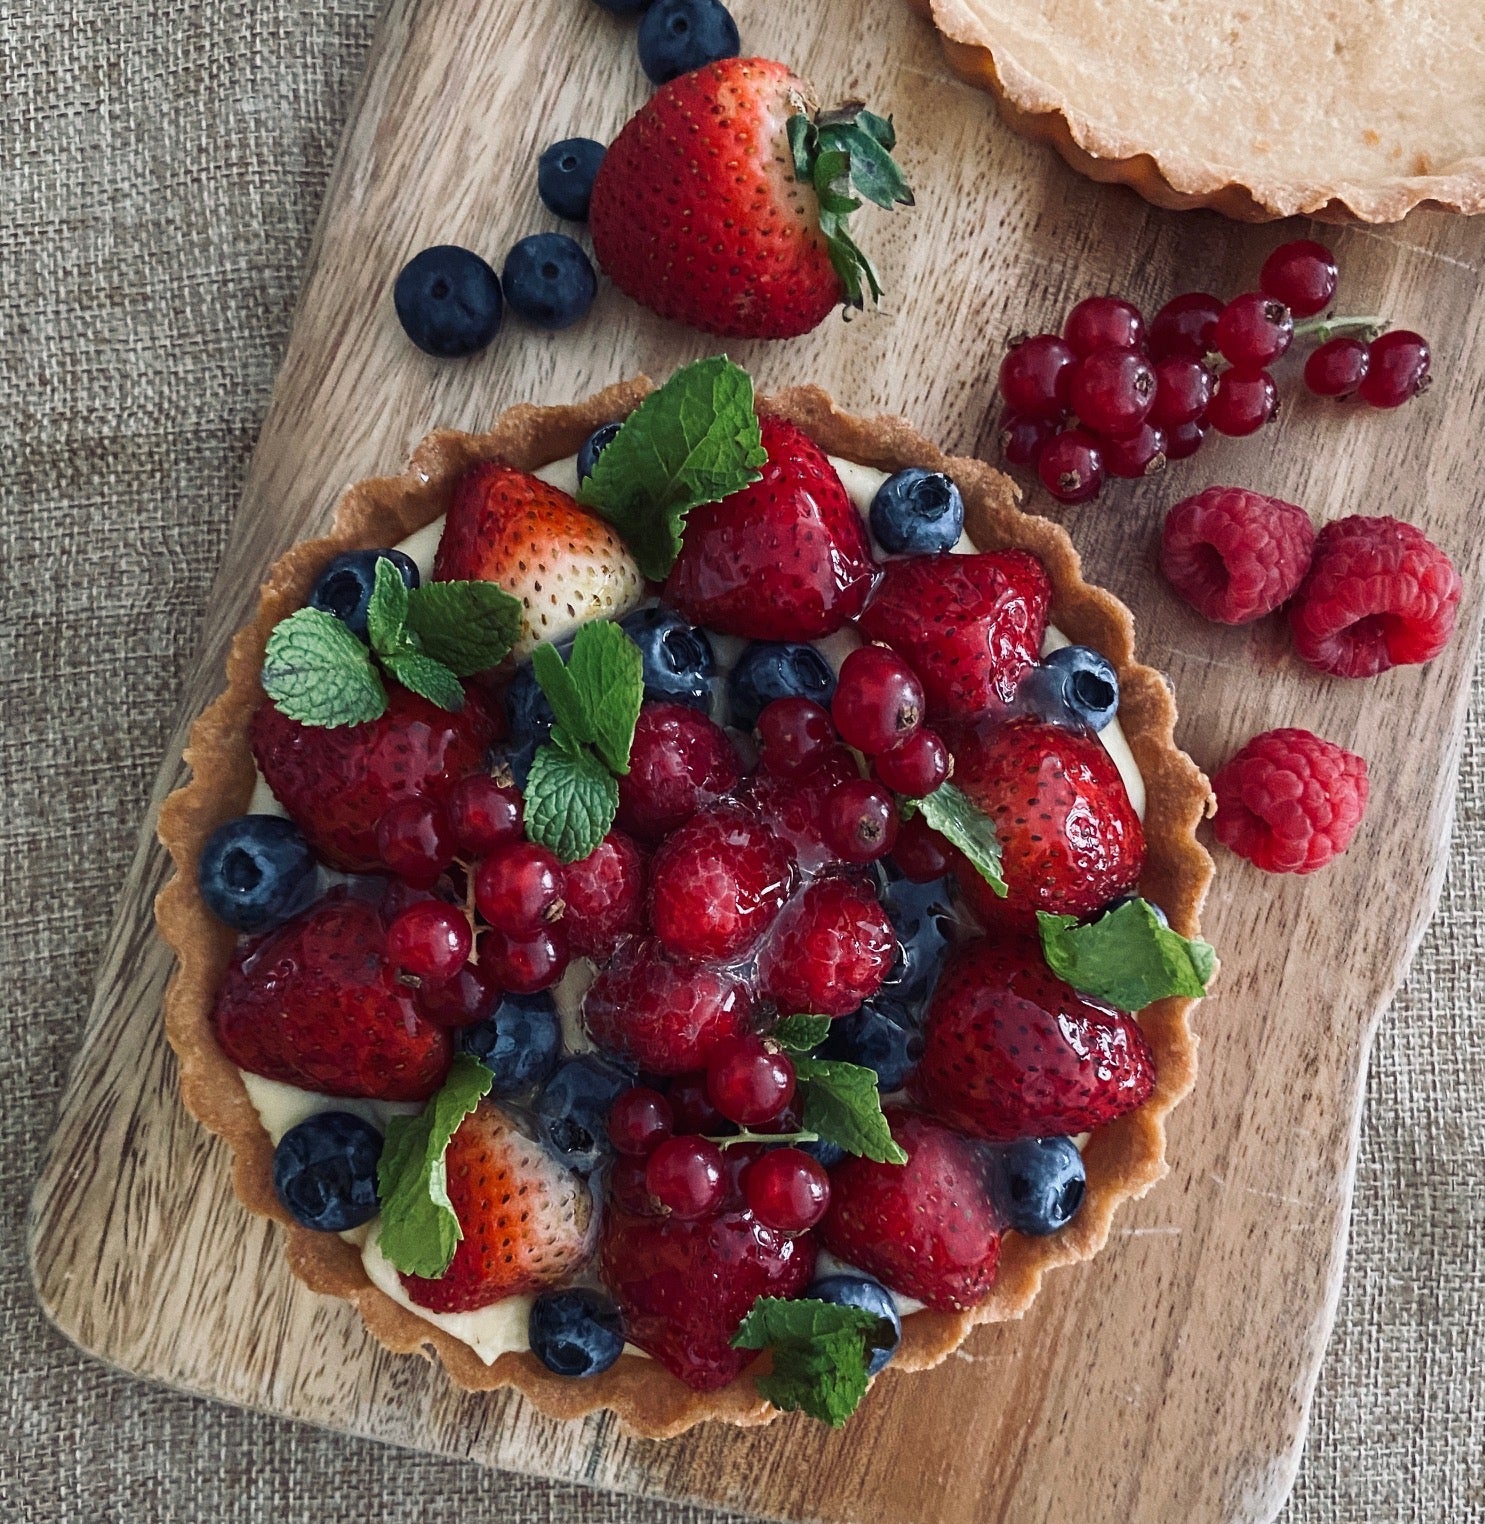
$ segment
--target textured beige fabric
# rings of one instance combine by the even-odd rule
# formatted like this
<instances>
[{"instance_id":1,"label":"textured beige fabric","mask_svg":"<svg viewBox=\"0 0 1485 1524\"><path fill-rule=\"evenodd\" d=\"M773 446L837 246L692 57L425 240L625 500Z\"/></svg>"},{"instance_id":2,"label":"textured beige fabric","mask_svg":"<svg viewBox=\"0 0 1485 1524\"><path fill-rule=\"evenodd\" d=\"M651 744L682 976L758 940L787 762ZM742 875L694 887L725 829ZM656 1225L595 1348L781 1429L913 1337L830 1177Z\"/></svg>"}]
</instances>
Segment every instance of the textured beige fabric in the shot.
<instances>
[{"instance_id":1,"label":"textured beige fabric","mask_svg":"<svg viewBox=\"0 0 1485 1524\"><path fill-rule=\"evenodd\" d=\"M103 0L7 0L0 10L0 729L0 1183L0 1504L19 1519L272 1520L427 1517L434 1501L453 1516L523 1520L683 1521L702 1514L503 1477L220 1408L120 1377L77 1353L45 1326L26 1285L21 1253L25 1204L105 932L283 342L315 212L376 19L374 0ZM1368 1096L1350 1269L1289 1524L1485 1519L1480 1405L1485 1392L1485 1072L1478 1028L1485 954L1485 747L1477 710L1469 738L1450 881L1418 968L1378 1042Z\"/></svg>"}]
</instances>

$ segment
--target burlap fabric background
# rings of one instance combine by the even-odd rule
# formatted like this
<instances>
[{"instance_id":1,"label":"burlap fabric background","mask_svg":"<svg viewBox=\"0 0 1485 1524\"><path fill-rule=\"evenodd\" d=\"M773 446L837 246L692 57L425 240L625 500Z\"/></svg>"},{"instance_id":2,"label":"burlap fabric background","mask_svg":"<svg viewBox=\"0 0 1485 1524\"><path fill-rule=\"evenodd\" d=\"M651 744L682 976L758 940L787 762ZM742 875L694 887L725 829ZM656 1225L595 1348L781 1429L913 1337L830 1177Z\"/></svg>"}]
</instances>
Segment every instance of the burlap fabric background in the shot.
<instances>
[{"instance_id":1,"label":"burlap fabric background","mask_svg":"<svg viewBox=\"0 0 1485 1524\"><path fill-rule=\"evenodd\" d=\"M0 1502L19 1519L252 1520L470 1518L676 1522L720 1517L495 1475L217 1407L119 1377L77 1353L46 1326L31 1297L22 1262L24 1208L105 933L282 346L322 189L376 20L376 0L152 0L0 0L0 494L0 679L4 690L0 740L0 1175L4 1212L0 1236ZM1368 1095L1349 1272L1289 1524L1485 1519L1481 1405L1485 1390L1485 1047L1479 1034L1485 949L1485 749L1477 706L1467 745L1450 879L1417 968L1378 1041Z\"/></svg>"}]
</instances>

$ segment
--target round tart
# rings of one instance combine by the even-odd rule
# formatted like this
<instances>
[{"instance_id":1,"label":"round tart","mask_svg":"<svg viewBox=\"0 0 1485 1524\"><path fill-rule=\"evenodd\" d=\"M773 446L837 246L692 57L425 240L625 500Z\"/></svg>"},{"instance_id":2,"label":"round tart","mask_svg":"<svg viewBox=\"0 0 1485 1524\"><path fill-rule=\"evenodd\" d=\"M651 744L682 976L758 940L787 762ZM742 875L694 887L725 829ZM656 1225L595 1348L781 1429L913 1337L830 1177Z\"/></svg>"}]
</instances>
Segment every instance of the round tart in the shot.
<instances>
[{"instance_id":1,"label":"round tart","mask_svg":"<svg viewBox=\"0 0 1485 1524\"><path fill-rule=\"evenodd\" d=\"M484 435L437 432L422 442L404 474L363 482L346 491L327 537L295 546L270 569L256 617L233 641L226 692L196 721L186 755L193 777L163 805L158 831L178 870L157 901L158 925L179 959L165 999L167 1034L180 1059L182 1097L194 1116L231 1145L235 1190L249 1209L285 1223L291 1268L309 1287L356 1303L370 1331L391 1351L435 1353L456 1383L473 1391L515 1387L552 1417L574 1417L607 1407L639 1435L665 1438L708 1418L744 1425L766 1422L780 1411L760 1396L750 1368L715 1390L694 1390L654 1359L629 1350L601 1374L580 1381L556 1375L527 1350L513 1349L487 1361L464 1339L373 1284L357 1237L307 1228L287 1211L275 1184L275 1148L239 1070L223 1047L216 1018L220 990L243 956L233 933L210 913L197 882L202 850L217 827L248 810L256 786L250 727L265 698L261 681L266 647L274 627L304 605L326 564L343 552L402 543L446 513L460 481L484 461L533 472L573 455L599 426L627 416L653 389L641 379L613 387L576 406L512 408ZM831 457L885 473L917 466L950 475L964 497L964 527L978 551L1024 550L1039 560L1051 584L1048 621L1068 638L1105 655L1119 674L1118 718L1144 786L1144 856L1137 892L1163 908L1174 931L1193 938L1212 866L1194 831L1210 800L1207 780L1173 742L1174 704L1165 679L1135 661L1132 616L1112 595L1083 581L1077 553L1063 528L1019 511L1013 483L979 461L947 457L900 420L843 414L818 388L798 388L756 400L760 418L789 421ZM1082 1145L1087 1195L1072 1222L1048 1237L1005 1231L992 1284L976 1303L942 1311L909 1302L894 1363L905 1370L925 1369L947 1358L977 1324L1019 1317L1031 1303L1047 1270L1090 1258L1103 1246L1119 1203L1143 1193L1165 1173L1165 1117L1195 1081L1195 1041L1188 1019L1194 1000L1174 995L1146 1005L1138 1017L1156 1077L1144 1103L1095 1129ZM571 1258L588 1250L577 1234L560 1249Z\"/></svg>"},{"instance_id":2,"label":"round tart","mask_svg":"<svg viewBox=\"0 0 1485 1524\"><path fill-rule=\"evenodd\" d=\"M1391 223L1424 204L1475 214L1485 209L1485 95L1480 72L1485 49L1485 11L1450 0L1408 0L1384 7L1350 3L1320 9L1298 0L1268 0L1237 13L1225 7L1040 0L911 0L940 30L947 59L957 74L995 94L1007 123L1026 136L1053 144L1074 168L1094 179L1128 184L1153 203L1173 209L1210 207L1237 219L1259 221L1299 214Z\"/></svg>"}]
</instances>

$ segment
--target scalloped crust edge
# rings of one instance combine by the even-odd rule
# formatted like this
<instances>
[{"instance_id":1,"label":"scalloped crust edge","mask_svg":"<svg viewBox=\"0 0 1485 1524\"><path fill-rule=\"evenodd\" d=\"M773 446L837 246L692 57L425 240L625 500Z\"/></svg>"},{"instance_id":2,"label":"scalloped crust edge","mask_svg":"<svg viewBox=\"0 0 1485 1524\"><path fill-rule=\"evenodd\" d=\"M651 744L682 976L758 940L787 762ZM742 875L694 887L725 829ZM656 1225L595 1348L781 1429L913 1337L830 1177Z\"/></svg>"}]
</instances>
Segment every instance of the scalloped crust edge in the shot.
<instances>
[{"instance_id":1,"label":"scalloped crust edge","mask_svg":"<svg viewBox=\"0 0 1485 1524\"><path fill-rule=\"evenodd\" d=\"M753 1426L779 1416L756 1392L750 1372L716 1393L694 1393L651 1360L626 1355L606 1374L580 1383L557 1378L527 1352L509 1352L487 1367L469 1347L393 1302L367 1279L356 1245L293 1224L272 1187L272 1147L235 1068L215 1042L210 1015L234 939L207 911L195 886L195 867L202 844L218 823L245 809L254 781L246 727L263 696L258 677L267 635L277 621L302 604L320 567L343 549L396 542L444 512L455 478L476 461L496 458L529 470L571 454L594 427L631 411L653 385L643 377L614 386L577 405L509 409L484 436L437 431L420 443L403 475L362 481L345 491L327 537L295 545L270 569L255 616L235 637L227 661L227 690L195 721L184 756L193 776L161 808L157 830L177 869L156 900L157 925L179 961L165 995L165 1031L180 1060L182 1098L192 1115L231 1146L235 1192L249 1209L285 1225L290 1268L310 1289L354 1302L371 1333L391 1352L435 1352L456 1384L473 1392L515 1387L546 1415L567 1420L609 1407L628 1430L648 1438L669 1438L706 1419ZM976 459L949 458L898 418L863 419L839 411L824 391L806 386L759 399L759 409L792 419L831 453L890 471L914 464L951 472L964 493L970 535L982 547L1021 546L1046 563L1054 585L1053 619L1072 639L1095 645L1113 660L1121 676L1121 719L1148 787L1148 865L1140 887L1165 908L1177 929L1194 936L1213 866L1194 829L1211 804L1209 782L1173 741L1175 706L1165 678L1135 661L1133 617L1110 593L1083 582L1078 554L1062 527L1019 511L1017 489L1005 476ZM997 1284L988 1300L966 1314L921 1311L908 1318L895 1368L920 1371L943 1361L978 1324L1021 1317L1050 1269L1091 1258L1105 1244L1117 1205L1142 1194L1165 1174L1165 1118L1195 1081L1197 1044L1188 1021L1194 1001L1172 998L1148 1008L1141 1018L1157 1059L1157 1090L1144 1107L1096 1133L1085 1152L1090 1190L1075 1224L1052 1239L1007 1238Z\"/></svg>"},{"instance_id":2,"label":"scalloped crust edge","mask_svg":"<svg viewBox=\"0 0 1485 1524\"><path fill-rule=\"evenodd\" d=\"M1331 186L1235 181L1229 172L1177 149L1154 150L1109 130L1051 95L1045 84L1006 59L996 59L956 0L905 0L936 27L948 65L961 78L992 93L1007 125L1025 137L1052 145L1073 169L1097 182L1125 184L1153 204L1171 210L1213 209L1234 220L1259 223L1302 214L1328 223L1392 223L1421 206L1473 215L1485 212L1485 157L1461 161L1470 170L1447 175L1403 176Z\"/></svg>"}]
</instances>

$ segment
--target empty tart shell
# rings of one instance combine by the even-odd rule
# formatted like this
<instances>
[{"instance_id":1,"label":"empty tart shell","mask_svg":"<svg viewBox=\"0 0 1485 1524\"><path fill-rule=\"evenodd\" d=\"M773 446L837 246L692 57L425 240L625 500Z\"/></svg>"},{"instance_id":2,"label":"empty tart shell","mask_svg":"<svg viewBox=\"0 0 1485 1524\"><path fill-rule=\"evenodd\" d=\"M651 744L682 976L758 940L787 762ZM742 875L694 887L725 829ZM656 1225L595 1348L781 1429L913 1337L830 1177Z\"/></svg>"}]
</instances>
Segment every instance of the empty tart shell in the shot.
<instances>
[{"instance_id":1,"label":"empty tart shell","mask_svg":"<svg viewBox=\"0 0 1485 1524\"><path fill-rule=\"evenodd\" d=\"M571 1419L609 1407L631 1431L652 1438L670 1437L705 1419L756 1425L778 1415L756 1392L751 1371L716 1393L694 1393L652 1360L627 1354L605 1374L582 1381L550 1374L529 1352L507 1352L487 1366L467 1345L395 1303L369 1281L356 1245L294 1224L280 1204L272 1183L273 1147L235 1067L216 1043L212 1021L215 996L236 939L208 911L197 889L196 867L203 844L217 825L245 811L255 782L247 726L263 695L258 677L268 634L276 623L304 603L318 572L338 552L394 544L444 514L457 478L475 462L497 459L530 471L571 454L596 426L629 413L652 387L641 377L571 406L512 408L484 435L437 431L421 442L404 474L361 482L343 494L327 537L293 546L269 571L254 619L236 635L227 663L227 689L195 723L185 755L192 778L161 807L158 830L177 870L156 901L157 924L179 960L165 996L166 1032L180 1060L182 1098L193 1115L232 1147L234 1188L246 1207L285 1225L290 1267L307 1286L355 1303L373 1335L392 1352L434 1352L455 1382L470 1390L518 1389L548 1416ZM1174 703L1163 677L1135 661L1132 615L1112 595L1083 581L1077 552L1062 527L1018 510L1016 489L1006 477L976 459L949 459L901 420L848 416L817 388L801 388L758 399L760 411L790 418L830 453L891 472L911 464L948 471L963 490L969 533L980 548L1022 547L1042 558L1054 586L1051 618L1071 639L1096 646L1113 661L1121 677L1121 721L1147 786L1147 863L1140 888L1165 908L1175 928L1192 936L1213 866L1194 834L1211 798L1207 780L1173 741ZM1196 1041L1189 1025L1191 1000L1165 999L1140 1017L1157 1062L1158 1088L1143 1107L1094 1133L1085 1153L1088 1179L1086 1202L1074 1224L1051 1238L1006 1237L997 1284L986 1302L960 1315L921 1310L906 1319L897 1368L920 1370L944 1361L977 1324L1019 1317L1031 1303L1047 1270L1091 1257L1104 1245L1118 1204L1143 1193L1165 1173L1165 1117L1194 1082Z\"/></svg>"}]
</instances>

